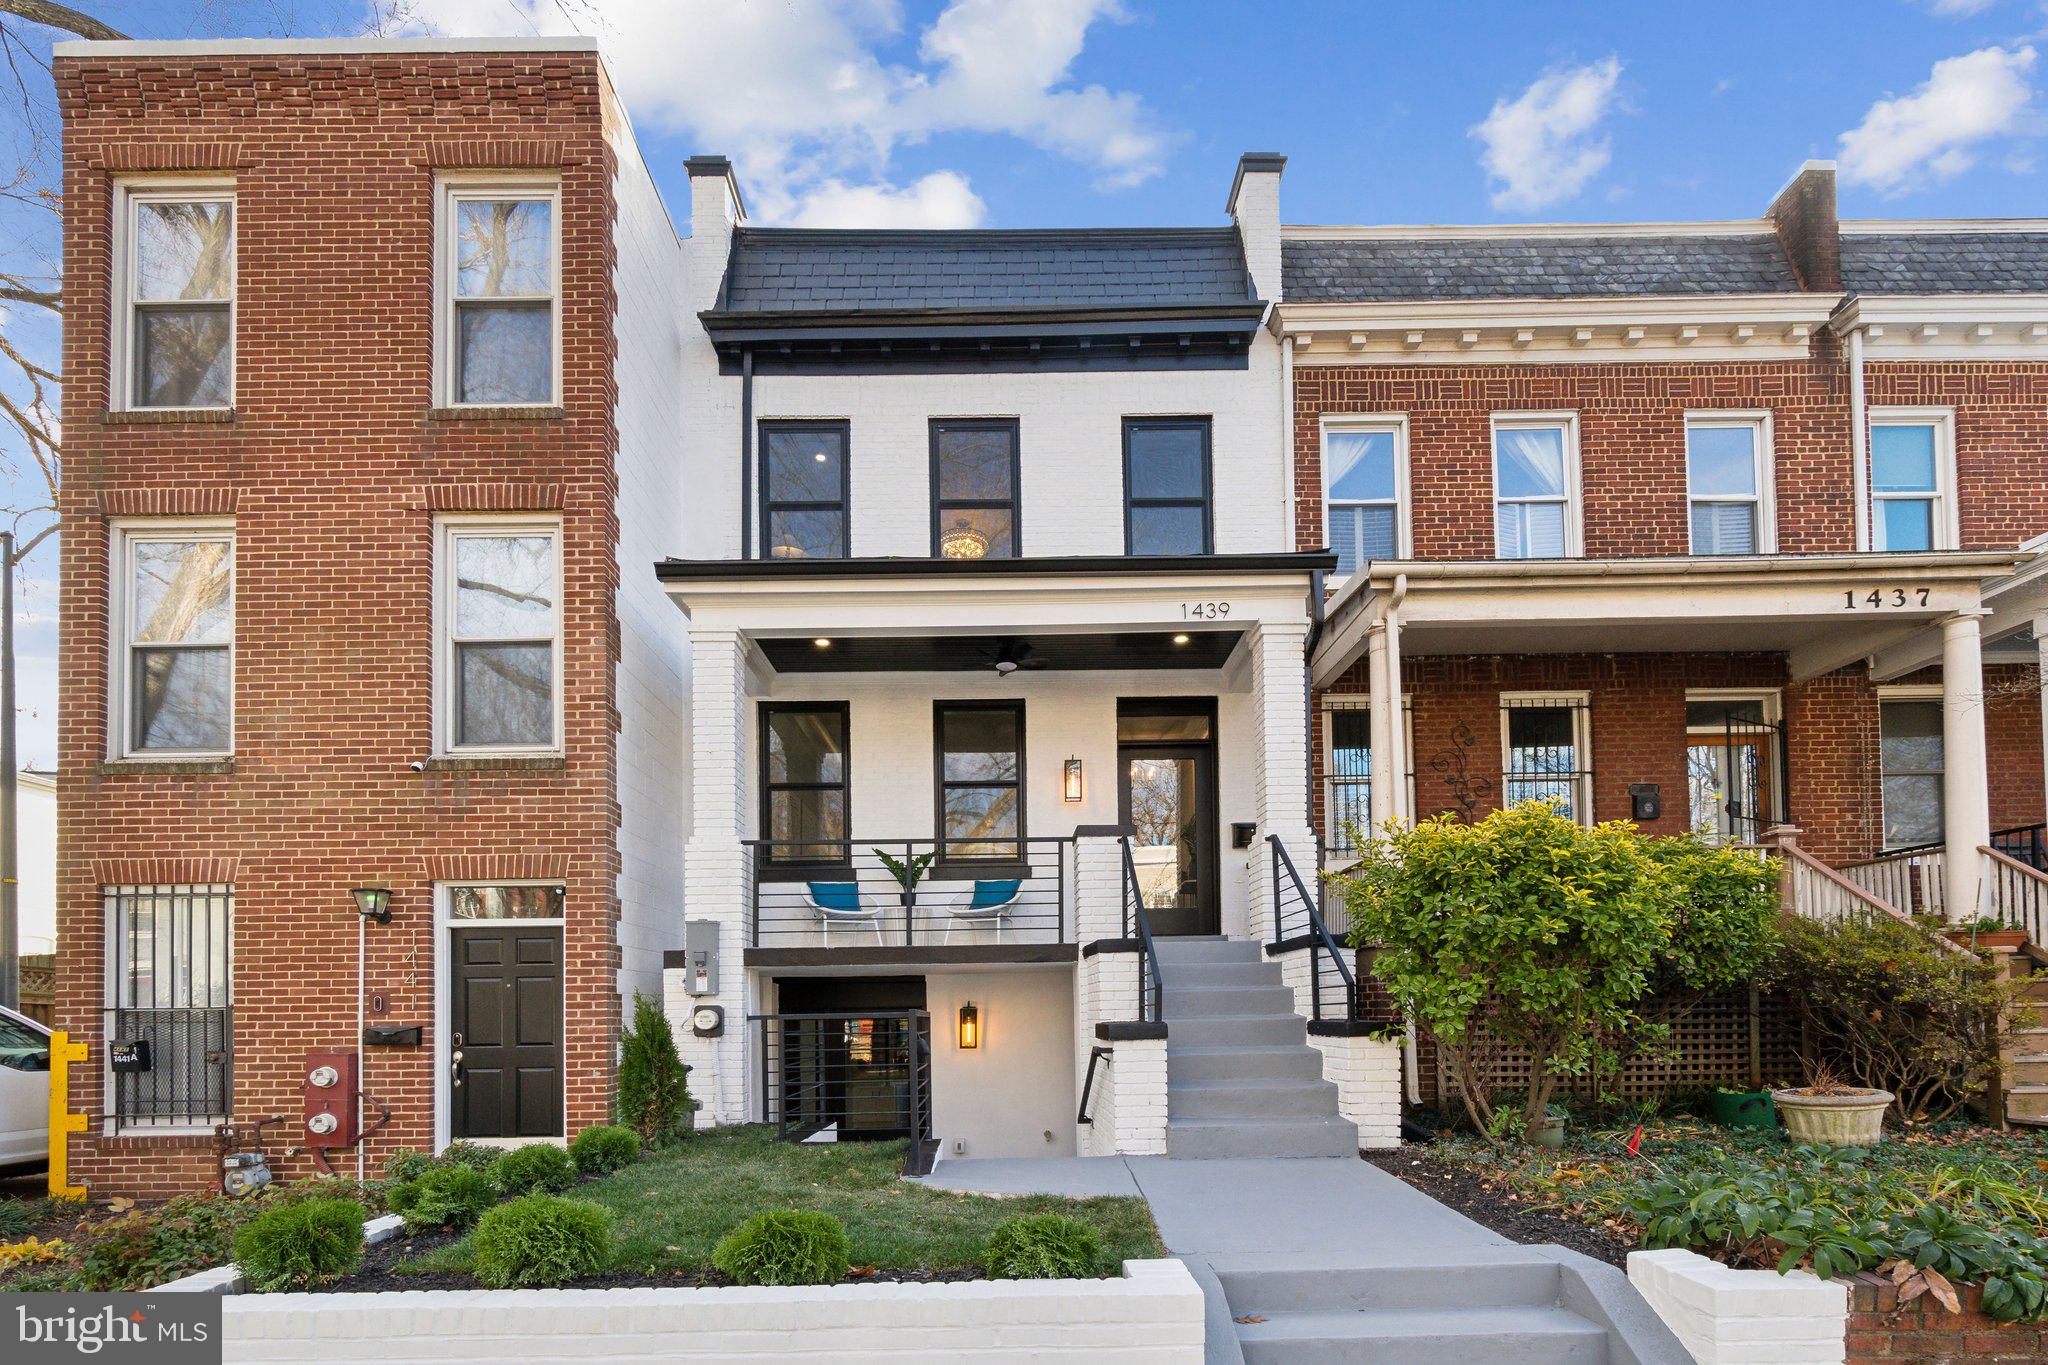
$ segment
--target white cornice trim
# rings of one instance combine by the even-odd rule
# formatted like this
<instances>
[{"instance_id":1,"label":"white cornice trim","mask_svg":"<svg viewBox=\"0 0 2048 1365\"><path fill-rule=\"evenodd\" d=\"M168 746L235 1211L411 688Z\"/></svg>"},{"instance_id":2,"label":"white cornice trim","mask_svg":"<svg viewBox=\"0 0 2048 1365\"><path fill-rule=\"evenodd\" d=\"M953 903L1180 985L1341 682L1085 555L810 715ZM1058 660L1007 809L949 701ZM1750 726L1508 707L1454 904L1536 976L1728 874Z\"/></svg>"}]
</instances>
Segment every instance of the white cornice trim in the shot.
<instances>
[{"instance_id":1,"label":"white cornice trim","mask_svg":"<svg viewBox=\"0 0 2048 1365\"><path fill-rule=\"evenodd\" d=\"M1866 355L1877 359L1955 360L2048 360L2048 294L1962 294L1925 296L1850 296L1827 323L1838 336L1862 330Z\"/></svg>"},{"instance_id":2,"label":"white cornice trim","mask_svg":"<svg viewBox=\"0 0 2048 1365\"><path fill-rule=\"evenodd\" d=\"M315 38L267 39L67 40L53 44L53 56L61 58L187 58L191 57L368 54L460 54L464 53L597 52L599 43L593 38L576 35L556 37L448 38Z\"/></svg>"},{"instance_id":3,"label":"white cornice trim","mask_svg":"<svg viewBox=\"0 0 2048 1365\"><path fill-rule=\"evenodd\" d=\"M1412 362L1436 364L1502 360L1546 363L1684 359L1769 360L1805 357L1813 333L1825 326L1837 295L1776 294L1739 296L1606 298L1558 300L1467 300L1280 305L1274 326L1294 341L1298 364Z\"/></svg>"},{"instance_id":4,"label":"white cornice trim","mask_svg":"<svg viewBox=\"0 0 2048 1365\"><path fill-rule=\"evenodd\" d=\"M1862 236L1918 234L2039 233L2048 232L2048 218L1964 218L1958 219L1910 220L1842 220L1838 227L1843 236Z\"/></svg>"},{"instance_id":5,"label":"white cornice trim","mask_svg":"<svg viewBox=\"0 0 2048 1365\"><path fill-rule=\"evenodd\" d=\"M1646 237L1750 237L1774 235L1775 229L1767 219L1686 222L1488 224L1474 225L1282 225L1282 240L1469 240L1535 238L1572 239Z\"/></svg>"}]
</instances>

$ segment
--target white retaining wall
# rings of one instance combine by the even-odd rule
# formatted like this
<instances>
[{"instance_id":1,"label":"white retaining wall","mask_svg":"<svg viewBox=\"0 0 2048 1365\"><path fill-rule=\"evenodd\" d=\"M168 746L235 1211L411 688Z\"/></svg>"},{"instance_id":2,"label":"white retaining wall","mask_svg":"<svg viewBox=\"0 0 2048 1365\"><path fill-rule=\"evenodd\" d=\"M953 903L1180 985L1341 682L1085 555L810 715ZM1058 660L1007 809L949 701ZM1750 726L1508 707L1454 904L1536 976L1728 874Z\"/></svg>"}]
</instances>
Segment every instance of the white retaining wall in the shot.
<instances>
[{"instance_id":1,"label":"white retaining wall","mask_svg":"<svg viewBox=\"0 0 2048 1365\"><path fill-rule=\"evenodd\" d=\"M1632 1284L1700 1365L1732 1365L1769 1362L1773 1365L1838 1365L1845 1360L1849 1291L1844 1281L1824 1281L1804 1270L1781 1275L1774 1271L1731 1268L1689 1250L1632 1251L1628 1257L1628 1276Z\"/></svg>"},{"instance_id":2,"label":"white retaining wall","mask_svg":"<svg viewBox=\"0 0 2048 1365\"><path fill-rule=\"evenodd\" d=\"M1360 1146L1366 1149L1390 1149L1400 1146L1402 1045L1370 1038L1321 1036L1312 1033L1307 1040L1322 1052L1324 1077L1337 1085L1340 1115L1357 1126Z\"/></svg>"},{"instance_id":3,"label":"white retaining wall","mask_svg":"<svg viewBox=\"0 0 2048 1365\"><path fill-rule=\"evenodd\" d=\"M429 1365L452 1361L588 1362L827 1360L842 1362L1032 1361L1069 1356L1115 1362L1199 1363L1203 1358L1204 1304L1201 1289L1179 1260L1126 1261L1121 1279L692 1289L422 1291L376 1294L241 1295L225 1301L224 1361L276 1365L353 1360Z\"/></svg>"}]
</instances>

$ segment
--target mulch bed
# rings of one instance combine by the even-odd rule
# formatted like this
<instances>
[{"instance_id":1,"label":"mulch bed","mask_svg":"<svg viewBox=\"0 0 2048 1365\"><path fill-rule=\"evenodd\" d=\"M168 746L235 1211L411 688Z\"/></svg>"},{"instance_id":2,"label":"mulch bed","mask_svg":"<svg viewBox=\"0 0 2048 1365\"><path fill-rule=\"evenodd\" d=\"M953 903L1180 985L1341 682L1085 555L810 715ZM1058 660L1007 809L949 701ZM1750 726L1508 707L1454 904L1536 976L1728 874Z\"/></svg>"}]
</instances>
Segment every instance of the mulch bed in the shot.
<instances>
[{"instance_id":1,"label":"mulch bed","mask_svg":"<svg viewBox=\"0 0 2048 1365\"><path fill-rule=\"evenodd\" d=\"M1363 1153L1365 1159L1455 1211L1520 1244L1557 1244L1625 1270L1627 1252L1636 1248L1630 1241L1608 1230L1588 1224L1554 1210L1531 1204L1509 1189L1489 1182L1466 1168L1433 1158L1425 1146L1404 1146L1398 1149Z\"/></svg>"}]
</instances>

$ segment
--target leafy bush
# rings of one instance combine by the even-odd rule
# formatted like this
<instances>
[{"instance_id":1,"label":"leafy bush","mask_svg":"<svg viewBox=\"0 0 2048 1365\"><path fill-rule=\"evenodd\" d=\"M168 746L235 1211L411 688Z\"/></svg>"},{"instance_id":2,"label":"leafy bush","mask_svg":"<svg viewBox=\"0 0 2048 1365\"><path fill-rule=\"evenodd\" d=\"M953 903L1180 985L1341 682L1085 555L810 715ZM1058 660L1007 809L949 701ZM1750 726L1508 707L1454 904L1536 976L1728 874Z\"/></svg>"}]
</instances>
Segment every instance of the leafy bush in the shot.
<instances>
[{"instance_id":1,"label":"leafy bush","mask_svg":"<svg viewBox=\"0 0 2048 1365\"><path fill-rule=\"evenodd\" d=\"M536 1192L557 1192L567 1189L574 1181L575 1175L568 1152L551 1144L533 1144L507 1151L496 1160L489 1173L492 1183L507 1195L521 1195Z\"/></svg>"},{"instance_id":2,"label":"leafy bush","mask_svg":"<svg viewBox=\"0 0 2048 1365\"><path fill-rule=\"evenodd\" d=\"M658 1145L685 1135L695 1106L687 1090L687 1068L677 1053L671 1027L658 1002L644 995L635 995L633 1025L624 1033L618 1079L618 1109L621 1122L635 1130L649 1145Z\"/></svg>"},{"instance_id":3,"label":"leafy bush","mask_svg":"<svg viewBox=\"0 0 2048 1365\"><path fill-rule=\"evenodd\" d=\"M1762 981L1793 1010L1803 1026L1801 1060L1810 1080L1824 1068L1851 1085L1891 1091L1897 1097L1893 1112L1902 1120L1939 1119L1953 1114L1997 1078L2000 1047L2020 1018L2011 1006L2013 988L1988 964L1908 922L1887 916L1827 923L1798 919L1783 924L1779 951L1767 966Z\"/></svg>"},{"instance_id":4,"label":"leafy bush","mask_svg":"<svg viewBox=\"0 0 2048 1365\"><path fill-rule=\"evenodd\" d=\"M639 1158L642 1150L642 1139L633 1129L620 1125L595 1125L581 1131L569 1143L568 1154L578 1172L587 1175L603 1174L631 1164Z\"/></svg>"},{"instance_id":5,"label":"leafy bush","mask_svg":"<svg viewBox=\"0 0 2048 1365\"><path fill-rule=\"evenodd\" d=\"M383 1172L386 1180L394 1182L404 1182L416 1179L439 1164L432 1155L412 1149L401 1149L394 1152L384 1161Z\"/></svg>"},{"instance_id":6,"label":"leafy bush","mask_svg":"<svg viewBox=\"0 0 2048 1365\"><path fill-rule=\"evenodd\" d=\"M1656 1036L1659 1026L1638 1008L1658 985L1679 984L1702 994L1748 975L1763 955L1777 907L1765 867L1751 855L1645 836L1624 821L1587 828L1561 816L1553 804L1528 802L1466 824L1449 815L1390 831L1352 873L1332 880L1348 908L1356 944L1379 946L1371 968L1406 1011L1431 1029L1474 1128L1483 1133L1537 1128L1562 1077L1611 1074L1631 1049ZM1495 1121L1496 1099L1485 1082L1494 1047L1523 1048L1537 1062L1516 1121ZM1677 942L1681 931L1695 936L1692 945Z\"/></svg>"},{"instance_id":7,"label":"leafy bush","mask_svg":"<svg viewBox=\"0 0 2048 1365\"><path fill-rule=\"evenodd\" d=\"M23 1266L60 1262L70 1255L70 1246L59 1238L43 1239L31 1236L16 1242L0 1242L0 1273Z\"/></svg>"},{"instance_id":8,"label":"leafy bush","mask_svg":"<svg viewBox=\"0 0 2048 1365\"><path fill-rule=\"evenodd\" d=\"M516 1285L558 1285L570 1279L600 1271L610 1262L612 1215L608 1209L588 1201L535 1194L515 1199L486 1212L471 1238L474 1274L480 1282L497 1289Z\"/></svg>"},{"instance_id":9,"label":"leafy bush","mask_svg":"<svg viewBox=\"0 0 2048 1365\"><path fill-rule=\"evenodd\" d=\"M464 1140L458 1140L445 1147L439 1157L439 1164L463 1166L481 1173L488 1172L501 1153L499 1148Z\"/></svg>"},{"instance_id":10,"label":"leafy bush","mask_svg":"<svg viewBox=\"0 0 2048 1365\"><path fill-rule=\"evenodd\" d=\"M362 1261L364 1213L360 1205L349 1199L308 1200L266 1210L243 1227L233 1240L234 1258L251 1286L261 1293L307 1288L355 1271Z\"/></svg>"},{"instance_id":11,"label":"leafy bush","mask_svg":"<svg viewBox=\"0 0 2048 1365\"><path fill-rule=\"evenodd\" d=\"M712 1264L739 1284L782 1285L832 1284L844 1279L849 1268L849 1246L843 1225L837 1218L820 1212L785 1210L759 1213L721 1240L712 1251Z\"/></svg>"},{"instance_id":12,"label":"leafy bush","mask_svg":"<svg viewBox=\"0 0 2048 1365\"><path fill-rule=\"evenodd\" d=\"M1093 1229L1073 1218L1056 1212L1012 1217L995 1226L987 1240L984 1263L991 1277L1029 1279L1085 1278L1097 1274L1103 1248Z\"/></svg>"},{"instance_id":13,"label":"leafy bush","mask_svg":"<svg viewBox=\"0 0 2048 1365\"><path fill-rule=\"evenodd\" d=\"M417 1178L392 1187L388 1196L391 1209L402 1216L409 1232L433 1229L463 1229L469 1227L496 1201L491 1182L480 1172L465 1165L436 1166Z\"/></svg>"},{"instance_id":14,"label":"leafy bush","mask_svg":"<svg viewBox=\"0 0 2048 1365\"><path fill-rule=\"evenodd\" d=\"M374 1191L345 1180L323 1179L267 1188L251 1196L236 1199L221 1194L180 1196L155 1208L124 1213L94 1225L77 1239L85 1248L65 1287L75 1292L128 1292L142 1289L231 1260L233 1237L239 1228L270 1209L318 1200L344 1199L374 1210L378 1201Z\"/></svg>"}]
</instances>

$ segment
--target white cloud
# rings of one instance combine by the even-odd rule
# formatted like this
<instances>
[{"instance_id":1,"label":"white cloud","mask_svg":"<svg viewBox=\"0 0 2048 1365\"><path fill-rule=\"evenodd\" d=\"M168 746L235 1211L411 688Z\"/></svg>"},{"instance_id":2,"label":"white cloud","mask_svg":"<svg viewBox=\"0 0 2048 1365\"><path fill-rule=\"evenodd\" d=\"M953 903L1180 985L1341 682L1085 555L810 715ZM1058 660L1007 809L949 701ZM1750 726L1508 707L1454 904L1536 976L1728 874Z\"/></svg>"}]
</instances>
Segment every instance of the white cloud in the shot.
<instances>
[{"instance_id":1,"label":"white cloud","mask_svg":"<svg viewBox=\"0 0 2048 1365\"><path fill-rule=\"evenodd\" d=\"M1922 4L1936 16L1952 18L1968 18L1984 12L1999 4L2002 0L1921 0Z\"/></svg>"},{"instance_id":2,"label":"white cloud","mask_svg":"<svg viewBox=\"0 0 2048 1365\"><path fill-rule=\"evenodd\" d=\"M565 34L576 30L570 14L585 17L637 122L688 136L699 149L734 156L758 219L783 223L868 205L897 219L920 203L944 219L959 217L974 196L958 172L942 172L958 182L898 187L887 176L894 150L954 131L1010 135L1088 167L1103 187L1133 186L1160 173L1171 141L1136 94L1074 84L1068 75L1093 25L1124 18L1117 0L953 0L921 35L916 66L885 62L878 52L904 33L900 0L777 0L773 3L736 3L732 0L603 0L602 5L558 5L555 0L421 0L414 12L417 29L454 35Z\"/></svg>"},{"instance_id":3,"label":"white cloud","mask_svg":"<svg viewBox=\"0 0 2048 1365\"><path fill-rule=\"evenodd\" d=\"M1467 131L1483 144L1482 165L1497 185L1490 200L1496 209L1537 209L1567 200L1579 193L1610 161L1611 151L1607 138L1594 135L1599 123L1618 106L1617 87L1623 64L1615 56L1584 65L1557 68L1543 74L1516 98L1498 100L1487 118Z\"/></svg>"},{"instance_id":4,"label":"white cloud","mask_svg":"<svg viewBox=\"0 0 2048 1365\"><path fill-rule=\"evenodd\" d=\"M1872 105L1859 126L1841 135L1839 158L1843 180L1892 194L1954 177L1975 164L1978 143L2025 129L2033 92L2028 76L2037 61L2034 47L1991 47L1936 62L1927 80L1909 94L1880 100Z\"/></svg>"},{"instance_id":5,"label":"white cloud","mask_svg":"<svg viewBox=\"0 0 2048 1365\"><path fill-rule=\"evenodd\" d=\"M832 179L809 190L790 222L792 226L810 228L868 227L873 228L964 228L978 226L985 217L985 204L972 190L966 178L952 171L941 171L923 177L911 185L899 188L886 184L849 185Z\"/></svg>"}]
</instances>

